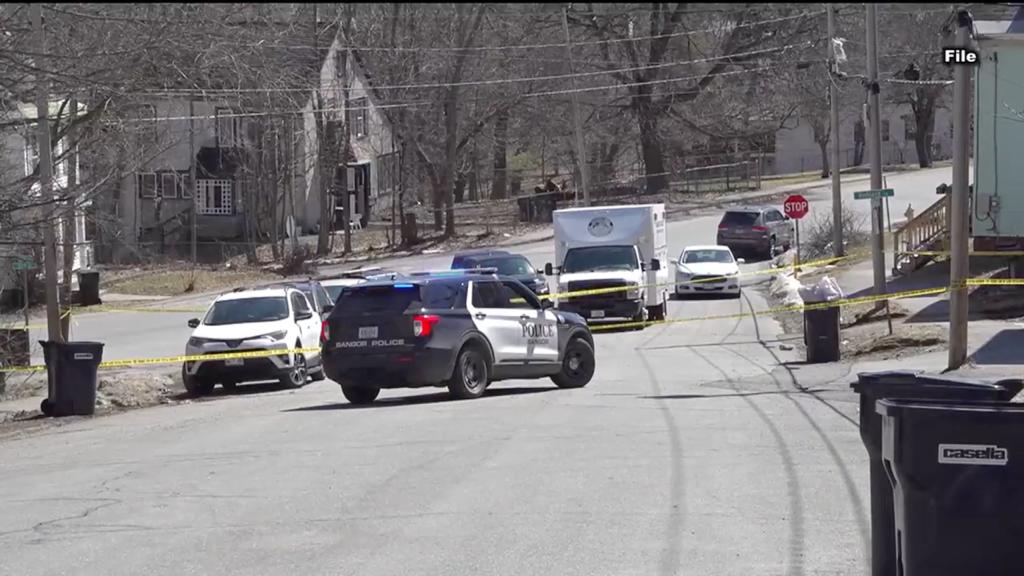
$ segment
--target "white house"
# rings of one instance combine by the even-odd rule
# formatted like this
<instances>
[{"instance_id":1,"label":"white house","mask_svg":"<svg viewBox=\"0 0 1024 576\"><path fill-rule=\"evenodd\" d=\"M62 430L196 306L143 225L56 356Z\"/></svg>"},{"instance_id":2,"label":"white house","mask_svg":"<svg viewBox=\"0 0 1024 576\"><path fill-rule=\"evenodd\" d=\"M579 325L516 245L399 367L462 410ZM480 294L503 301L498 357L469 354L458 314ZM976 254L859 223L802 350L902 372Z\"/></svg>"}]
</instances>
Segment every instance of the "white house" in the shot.
<instances>
[{"instance_id":1,"label":"white house","mask_svg":"<svg viewBox=\"0 0 1024 576\"><path fill-rule=\"evenodd\" d=\"M371 80L358 52L344 49L340 31L333 42L321 67L319 87L320 100L324 108L325 124L336 126L340 131L347 122L349 131L350 147L346 154L348 172L347 183L353 209L352 219L364 227L368 225L375 207L390 206L392 194L397 194L400 186L401 147L392 125L380 107ZM314 114L318 99L314 92L303 111L303 127L305 134L298 144L305 149L297 151L297 157L305 159L302 184L295 188L303 192L295 198L295 213L301 216L298 224L304 232L311 233L319 227L319 214L320 168L317 159L317 126ZM339 199L335 205L336 228L340 228L343 205ZM348 110L345 109L344 90L346 83L348 88Z\"/></svg>"},{"instance_id":2,"label":"white house","mask_svg":"<svg viewBox=\"0 0 1024 576\"><path fill-rule=\"evenodd\" d=\"M0 208L8 210L0 224L0 288L7 289L21 287L20 272L13 267L16 260L29 259L42 268L41 234L34 224L47 218L53 218L53 206L42 202L40 185L37 181L28 186L26 179L36 171L39 160L39 149L37 137L37 107L33 104L19 103L12 109L0 112L0 125L5 126L0 132L0 190L5 200ZM75 232L72 271L93 266L94 255L90 231L92 227L86 216L92 203L90 198L75 198ZM81 182L81 174L76 155L61 159L67 150L68 142L65 137L54 144L53 158L60 160L53 165L53 194L59 197L68 192L69 174L73 171L76 181ZM56 238L58 243L57 266L59 276L63 271L63 256L64 230L59 221L55 221ZM68 111L63 109L60 101L50 102L49 117L55 120L61 112L68 121ZM79 113L85 112L80 106Z\"/></svg>"},{"instance_id":3,"label":"white house","mask_svg":"<svg viewBox=\"0 0 1024 576\"><path fill-rule=\"evenodd\" d=\"M821 151L814 139L813 131L809 123L797 116L785 127L775 132L774 151L773 158L763 168L764 174L784 174L802 172L819 171L822 167ZM881 117L882 161L884 165L917 163L918 157L914 138L915 122L909 105L904 104L897 107L892 105L882 106ZM951 158L952 152L952 117L948 109L938 108L936 112L932 146L932 160ZM854 166L857 155L857 146L855 138L855 127L857 114L844 114L840 121L840 155L842 168ZM865 143L859 164L866 165L869 161ZM827 152L831 159L831 143Z\"/></svg>"}]
</instances>

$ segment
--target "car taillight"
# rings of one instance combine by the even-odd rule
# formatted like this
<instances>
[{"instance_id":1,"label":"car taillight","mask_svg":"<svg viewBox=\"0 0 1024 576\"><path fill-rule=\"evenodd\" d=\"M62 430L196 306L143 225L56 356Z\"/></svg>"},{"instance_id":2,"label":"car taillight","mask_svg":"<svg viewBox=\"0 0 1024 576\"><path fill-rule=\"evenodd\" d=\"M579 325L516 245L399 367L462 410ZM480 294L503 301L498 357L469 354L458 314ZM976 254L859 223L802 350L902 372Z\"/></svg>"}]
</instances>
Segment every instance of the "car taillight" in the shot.
<instances>
[{"instance_id":1,"label":"car taillight","mask_svg":"<svg viewBox=\"0 0 1024 576\"><path fill-rule=\"evenodd\" d=\"M762 226L755 226L751 228L753 229L752 230L756 232L767 232L769 228Z\"/></svg>"},{"instance_id":2,"label":"car taillight","mask_svg":"<svg viewBox=\"0 0 1024 576\"><path fill-rule=\"evenodd\" d=\"M433 326L439 322L440 317L435 315L415 315L412 320L414 337L427 337L431 336L433 330Z\"/></svg>"},{"instance_id":3,"label":"car taillight","mask_svg":"<svg viewBox=\"0 0 1024 576\"><path fill-rule=\"evenodd\" d=\"M327 343L330 337L330 332L329 323L325 321L322 323L321 336L321 341Z\"/></svg>"}]
</instances>

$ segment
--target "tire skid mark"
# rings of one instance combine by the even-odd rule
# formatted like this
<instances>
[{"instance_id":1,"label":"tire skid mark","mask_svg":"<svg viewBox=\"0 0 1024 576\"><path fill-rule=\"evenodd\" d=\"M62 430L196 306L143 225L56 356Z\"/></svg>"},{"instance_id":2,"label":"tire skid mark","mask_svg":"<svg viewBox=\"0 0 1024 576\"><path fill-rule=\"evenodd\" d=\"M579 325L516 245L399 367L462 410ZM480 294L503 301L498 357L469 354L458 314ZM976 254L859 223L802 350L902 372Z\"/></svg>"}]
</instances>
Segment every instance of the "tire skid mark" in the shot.
<instances>
[{"instance_id":1,"label":"tire skid mark","mask_svg":"<svg viewBox=\"0 0 1024 576\"><path fill-rule=\"evenodd\" d=\"M798 411L819 437L834 463L835 468L839 473L851 504L857 525L862 547L866 551L870 551L870 527L864 503L860 496L849 469L838 450L827 434L799 401L790 394L779 394L786 398ZM730 352L756 367L760 369L771 378L779 390L784 390L778 378L773 372L762 367L745 355L732 349L726 349ZM799 394L814 396L807 389L797 390Z\"/></svg>"},{"instance_id":2,"label":"tire skid mark","mask_svg":"<svg viewBox=\"0 0 1024 576\"><path fill-rule=\"evenodd\" d=\"M682 532L685 523L686 497L682 439L679 429L665 400L659 398L657 405L668 433L670 452L670 464L669 489L671 505L665 536L667 544L661 556L659 573L663 576L672 576L678 573L682 557ZM656 374L645 355L638 351L638 356L645 371L654 396L662 396L663 392Z\"/></svg>"},{"instance_id":3,"label":"tire skid mark","mask_svg":"<svg viewBox=\"0 0 1024 576\"><path fill-rule=\"evenodd\" d=\"M865 507L849 469L841 454L827 434L799 401L788 394L784 394L820 438L833 461L836 469L839 473L852 506L863 550L870 551L870 526ZM816 400L849 421L849 417L839 411L829 403L799 383L791 368L782 363L773 350L762 341L761 346L775 361L777 365L784 367L789 378L791 386L799 392ZM783 390L782 384L773 370L768 370L747 356L732 348L723 347L730 353L740 358L769 376L779 390ZM760 342L760 333L758 329L758 339ZM755 316L754 321L756 326L757 320ZM867 559L866 566L870 566ZM748 300L747 305L752 307Z\"/></svg>"},{"instance_id":4,"label":"tire skid mark","mask_svg":"<svg viewBox=\"0 0 1024 576\"><path fill-rule=\"evenodd\" d=\"M773 421L757 404L753 399L742 395L733 377L698 350L693 350L694 354L701 358L706 363L721 374L723 378L736 393L739 398L755 413L769 431L778 447L778 452L782 462L783 471L787 479L787 498L789 502L789 521L790 533L787 563L788 569L786 573L792 576L802 576L804 572L803 560L806 537L805 523L799 478L796 472L796 465L785 439Z\"/></svg>"}]
</instances>

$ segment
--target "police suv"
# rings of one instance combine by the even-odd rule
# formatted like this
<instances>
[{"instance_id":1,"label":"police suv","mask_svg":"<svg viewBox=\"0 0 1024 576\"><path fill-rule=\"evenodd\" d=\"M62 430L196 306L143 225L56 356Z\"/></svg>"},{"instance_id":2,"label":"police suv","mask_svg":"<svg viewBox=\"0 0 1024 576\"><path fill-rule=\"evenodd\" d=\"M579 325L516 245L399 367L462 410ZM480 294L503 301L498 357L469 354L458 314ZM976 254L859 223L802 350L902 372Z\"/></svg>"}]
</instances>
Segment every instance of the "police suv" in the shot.
<instances>
[{"instance_id":1,"label":"police suv","mask_svg":"<svg viewBox=\"0 0 1024 576\"><path fill-rule=\"evenodd\" d=\"M381 388L446 386L454 399L479 398L491 382L508 379L532 379L549 377L561 388L579 388L590 382L595 369L594 340L584 320L576 314L557 311L517 280L499 276L492 270L458 270L368 282L344 289L323 328L321 354L328 377L339 383L346 398L355 405L374 402Z\"/></svg>"}]
</instances>

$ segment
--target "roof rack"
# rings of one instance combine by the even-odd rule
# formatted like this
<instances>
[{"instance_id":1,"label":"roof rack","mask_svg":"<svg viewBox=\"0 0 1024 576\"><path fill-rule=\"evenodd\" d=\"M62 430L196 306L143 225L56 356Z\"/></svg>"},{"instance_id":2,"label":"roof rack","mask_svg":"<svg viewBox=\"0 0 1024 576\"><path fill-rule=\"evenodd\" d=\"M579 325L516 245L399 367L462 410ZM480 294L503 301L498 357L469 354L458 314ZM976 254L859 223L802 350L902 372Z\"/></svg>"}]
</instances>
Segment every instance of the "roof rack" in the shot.
<instances>
[{"instance_id":1,"label":"roof rack","mask_svg":"<svg viewBox=\"0 0 1024 576\"><path fill-rule=\"evenodd\" d=\"M433 271L424 271L411 273L410 276L443 276L478 275L492 275L498 273L498 269L494 267L479 267L481 268L459 269L449 269Z\"/></svg>"}]
</instances>

